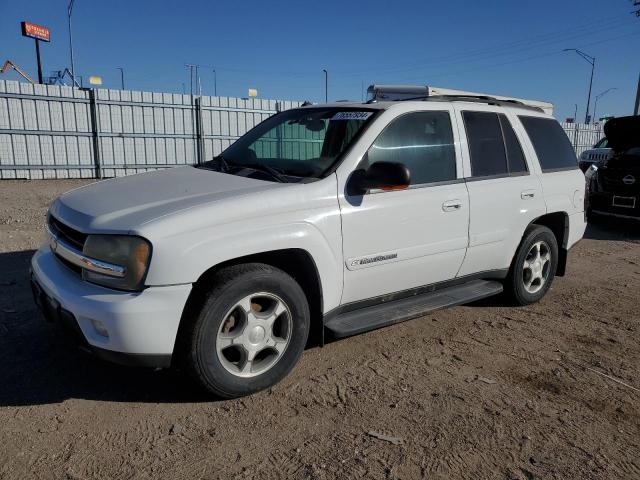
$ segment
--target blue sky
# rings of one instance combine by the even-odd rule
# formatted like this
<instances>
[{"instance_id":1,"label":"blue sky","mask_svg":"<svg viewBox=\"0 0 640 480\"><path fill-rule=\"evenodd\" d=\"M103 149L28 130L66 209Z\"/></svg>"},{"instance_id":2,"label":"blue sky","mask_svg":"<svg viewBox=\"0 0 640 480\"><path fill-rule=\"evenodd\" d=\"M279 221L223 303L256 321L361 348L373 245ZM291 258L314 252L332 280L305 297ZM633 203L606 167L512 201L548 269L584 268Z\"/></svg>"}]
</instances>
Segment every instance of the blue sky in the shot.
<instances>
[{"instance_id":1,"label":"blue sky","mask_svg":"<svg viewBox=\"0 0 640 480\"><path fill-rule=\"evenodd\" d=\"M590 65L573 52L561 52L565 48L579 48L597 58L593 94L616 87L600 99L597 112L618 115L631 114L640 67L640 19L630 14L633 9L631 0L565 0L525 2L504 1L362 1L208 1L114 0L107 2L76 0L73 15L76 73L102 76L105 87L120 88L118 67L124 67L127 89L182 92L182 82L189 90L189 75L184 63L200 63L203 94L213 94L213 67L217 70L218 95L246 96L248 87L258 88L260 98L324 100L324 67L329 71L329 99L361 99L363 85L374 83L407 83L424 84L553 101L558 119L572 116L577 102L579 119L584 117ZM0 62L9 58L36 77L34 41L20 36L19 21L26 20L50 27L53 41L41 47L45 74L69 65L66 0L0 0ZM2 78L18 79L12 72Z\"/></svg>"}]
</instances>

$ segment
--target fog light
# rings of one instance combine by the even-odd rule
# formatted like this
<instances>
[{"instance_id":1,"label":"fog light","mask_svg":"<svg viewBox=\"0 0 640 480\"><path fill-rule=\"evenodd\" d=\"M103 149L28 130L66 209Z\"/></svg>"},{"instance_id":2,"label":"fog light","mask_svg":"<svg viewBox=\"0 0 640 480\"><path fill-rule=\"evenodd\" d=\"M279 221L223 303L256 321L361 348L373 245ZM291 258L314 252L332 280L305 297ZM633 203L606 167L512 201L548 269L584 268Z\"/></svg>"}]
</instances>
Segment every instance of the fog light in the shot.
<instances>
[{"instance_id":1,"label":"fog light","mask_svg":"<svg viewBox=\"0 0 640 480\"><path fill-rule=\"evenodd\" d=\"M92 319L91 321L94 328L97 333L102 336L107 338L110 336L109 335L108 331L104 325L101 321Z\"/></svg>"}]
</instances>

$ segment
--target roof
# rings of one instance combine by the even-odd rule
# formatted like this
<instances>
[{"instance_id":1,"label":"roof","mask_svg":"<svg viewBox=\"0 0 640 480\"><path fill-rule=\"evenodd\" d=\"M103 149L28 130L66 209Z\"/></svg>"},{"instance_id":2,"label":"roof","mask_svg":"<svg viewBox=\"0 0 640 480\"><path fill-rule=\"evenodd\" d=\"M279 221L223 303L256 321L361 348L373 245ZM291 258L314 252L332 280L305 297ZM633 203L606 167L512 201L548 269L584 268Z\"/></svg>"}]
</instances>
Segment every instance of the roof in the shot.
<instances>
[{"instance_id":1,"label":"roof","mask_svg":"<svg viewBox=\"0 0 640 480\"><path fill-rule=\"evenodd\" d=\"M517 110L534 111L540 113L547 113L540 108L514 102L510 100L502 100L494 98L490 98L455 96L440 96L442 95L423 98L407 100L387 101L374 101L362 102L348 101L334 102L323 104L309 104L300 108L317 108L321 107L340 108L376 110L385 110L400 104L414 103L419 104L424 102L445 103L449 104L453 102L460 103L466 103L471 105L478 104L483 104L496 105Z\"/></svg>"},{"instance_id":2,"label":"roof","mask_svg":"<svg viewBox=\"0 0 640 480\"><path fill-rule=\"evenodd\" d=\"M493 102L504 102L505 106L509 103L522 105L535 108L548 114L552 115L554 107L552 103L543 101L535 100L499 95L466 91L454 89L437 87L425 85L374 85L369 86L367 92L370 99L378 101L388 100L397 101L404 101L414 99L422 99L426 100L435 97L442 97L449 98L453 101L459 101L466 98L476 101Z\"/></svg>"}]
</instances>

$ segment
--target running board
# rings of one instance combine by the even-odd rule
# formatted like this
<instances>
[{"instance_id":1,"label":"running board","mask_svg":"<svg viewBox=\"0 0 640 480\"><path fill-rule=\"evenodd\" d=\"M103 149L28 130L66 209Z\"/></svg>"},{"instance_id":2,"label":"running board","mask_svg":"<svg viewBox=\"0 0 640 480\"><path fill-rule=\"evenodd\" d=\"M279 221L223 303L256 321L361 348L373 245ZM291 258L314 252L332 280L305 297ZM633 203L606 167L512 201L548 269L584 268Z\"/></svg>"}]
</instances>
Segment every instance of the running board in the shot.
<instances>
[{"instance_id":1,"label":"running board","mask_svg":"<svg viewBox=\"0 0 640 480\"><path fill-rule=\"evenodd\" d=\"M429 312L445 308L472 302L501 293L504 289L499 281L479 280L474 280L463 284L448 287L422 294L342 313L326 322L325 326L331 333L334 338L342 338L387 326L421 316Z\"/></svg>"}]
</instances>

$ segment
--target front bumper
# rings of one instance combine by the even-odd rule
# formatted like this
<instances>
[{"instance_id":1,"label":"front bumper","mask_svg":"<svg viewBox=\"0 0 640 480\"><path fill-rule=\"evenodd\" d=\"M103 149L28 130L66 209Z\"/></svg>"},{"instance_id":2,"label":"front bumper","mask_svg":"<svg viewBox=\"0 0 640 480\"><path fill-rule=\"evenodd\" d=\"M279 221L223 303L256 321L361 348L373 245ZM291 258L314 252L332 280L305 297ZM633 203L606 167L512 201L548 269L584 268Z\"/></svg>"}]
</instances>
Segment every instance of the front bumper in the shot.
<instances>
[{"instance_id":1,"label":"front bumper","mask_svg":"<svg viewBox=\"0 0 640 480\"><path fill-rule=\"evenodd\" d=\"M99 357L121 364L164 367L170 364L182 312L192 288L190 284L160 287L151 287L137 293L119 292L83 281L77 274L66 267L57 259L46 244L35 253L31 263L36 301L47 319L55 321L73 333L79 343L85 346Z\"/></svg>"},{"instance_id":2,"label":"front bumper","mask_svg":"<svg viewBox=\"0 0 640 480\"><path fill-rule=\"evenodd\" d=\"M599 191L597 192L592 192L589 196L589 207L592 212L597 214L621 218L636 219L640 220L640 197L627 193L619 195L624 198L631 198L635 199L633 207L614 205L614 194L610 192L605 192Z\"/></svg>"}]
</instances>

